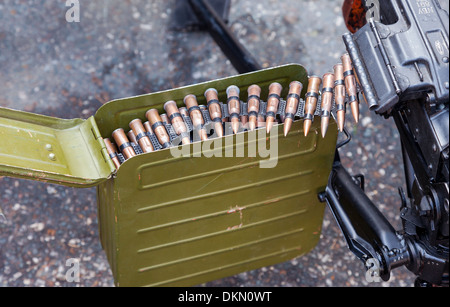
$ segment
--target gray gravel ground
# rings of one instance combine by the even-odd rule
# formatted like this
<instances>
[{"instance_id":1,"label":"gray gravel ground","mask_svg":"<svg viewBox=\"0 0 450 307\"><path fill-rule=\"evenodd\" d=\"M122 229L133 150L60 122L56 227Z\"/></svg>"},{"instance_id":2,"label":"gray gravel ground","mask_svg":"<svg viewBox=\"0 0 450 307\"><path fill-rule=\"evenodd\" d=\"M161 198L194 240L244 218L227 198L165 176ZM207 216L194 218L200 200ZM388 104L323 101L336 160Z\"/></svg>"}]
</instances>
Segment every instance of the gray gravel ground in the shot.
<instances>
[{"instance_id":1,"label":"gray gravel ground","mask_svg":"<svg viewBox=\"0 0 450 307\"><path fill-rule=\"evenodd\" d=\"M209 36L202 32L179 32L171 30L173 21L171 17L174 1L111 0L81 1L81 23L67 23L65 1L23 0L5 0L0 2L0 106L65 118L89 118L104 103L109 100L158 91L236 74L234 69ZM0 179L0 205L7 220L0 222L0 286L113 286L112 274L99 240L95 189L75 189L5 177ZM230 18L230 28L264 67L296 62L303 64L311 74L321 75L330 70L345 50L340 35L347 31L342 20L339 0L261 0L255 1L233 0ZM205 284L204 286L376 286L411 286L415 278L404 269L394 271L388 283L368 284L365 279L362 263L348 250L336 222L327 208L320 244L311 253L301 258ZM401 227L397 217L400 204L397 188L403 185L403 174L399 138L392 121L370 114L366 106L362 106L362 124L356 129L350 120L347 125L354 135L353 141L342 150L343 162L353 173L365 173L369 196L396 227ZM70 283L65 280L66 262L68 258L79 258L81 262L81 279L79 283Z\"/></svg>"}]
</instances>

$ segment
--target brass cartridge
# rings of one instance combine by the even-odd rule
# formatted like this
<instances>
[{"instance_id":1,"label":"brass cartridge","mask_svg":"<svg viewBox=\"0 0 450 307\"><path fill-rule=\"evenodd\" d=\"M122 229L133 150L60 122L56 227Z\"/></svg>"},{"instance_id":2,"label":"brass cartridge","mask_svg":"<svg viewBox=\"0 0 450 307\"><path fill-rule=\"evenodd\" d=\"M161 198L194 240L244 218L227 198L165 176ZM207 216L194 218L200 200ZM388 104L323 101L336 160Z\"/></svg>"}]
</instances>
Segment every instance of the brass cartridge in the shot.
<instances>
[{"instance_id":1,"label":"brass cartridge","mask_svg":"<svg viewBox=\"0 0 450 307\"><path fill-rule=\"evenodd\" d=\"M195 95L187 95L184 99L184 104L185 104L192 122L193 124L194 130L199 136L202 141L204 141L208 139L207 133L205 129L204 128L204 124L205 124L202 112L200 107L199 107L197 99Z\"/></svg>"},{"instance_id":2,"label":"brass cartridge","mask_svg":"<svg viewBox=\"0 0 450 307\"><path fill-rule=\"evenodd\" d=\"M151 109L146 112L146 117L151 125L151 129L157 137L159 142L163 147L164 148L169 148L171 145L170 141L170 137L166 129L158 112L159 111L155 109Z\"/></svg>"},{"instance_id":3,"label":"brass cartridge","mask_svg":"<svg viewBox=\"0 0 450 307\"><path fill-rule=\"evenodd\" d=\"M136 119L132 121L131 121L129 125L132 130L132 132L135 136L136 142L141 148L144 153L153 152L154 150L152 143L150 139L147 134L147 132L145 128L140 119Z\"/></svg>"},{"instance_id":4,"label":"brass cartridge","mask_svg":"<svg viewBox=\"0 0 450 307\"><path fill-rule=\"evenodd\" d=\"M112 134L113 138L114 138L115 142L124 156L126 160L127 160L137 155L136 154L136 153L131 145L131 144L124 131L122 128L120 128L115 130Z\"/></svg>"},{"instance_id":5,"label":"brass cartridge","mask_svg":"<svg viewBox=\"0 0 450 307\"><path fill-rule=\"evenodd\" d=\"M240 90L237 86L233 85L228 87L226 91L228 100L227 105L228 103L228 108L233 132L236 134L239 132L240 124L240 115L241 111L240 104Z\"/></svg>"},{"instance_id":6,"label":"brass cartridge","mask_svg":"<svg viewBox=\"0 0 450 307\"><path fill-rule=\"evenodd\" d=\"M317 104L319 97L320 90L320 86L322 81L318 76L313 76L309 78L308 90L307 91L305 105L305 113L304 130L305 136L308 136L311 127L314 120L314 115L317 108Z\"/></svg>"},{"instance_id":7,"label":"brass cartridge","mask_svg":"<svg viewBox=\"0 0 450 307\"><path fill-rule=\"evenodd\" d=\"M118 152L117 147L113 144L111 142L109 138L105 138L104 140L106 147L108 153L116 168L117 169L119 168L121 164L118 157Z\"/></svg>"},{"instance_id":8,"label":"brass cartridge","mask_svg":"<svg viewBox=\"0 0 450 307\"><path fill-rule=\"evenodd\" d=\"M166 116L168 115L164 113L160 115L160 117L163 123L167 125L170 125L171 123L168 116Z\"/></svg>"},{"instance_id":9,"label":"brass cartridge","mask_svg":"<svg viewBox=\"0 0 450 307\"><path fill-rule=\"evenodd\" d=\"M336 113L339 130L343 132L345 124L345 116L346 110L345 105L346 93L344 77L344 68L342 64L338 64L334 66L335 84L334 92L335 96L336 109Z\"/></svg>"},{"instance_id":10,"label":"brass cartridge","mask_svg":"<svg viewBox=\"0 0 450 307\"><path fill-rule=\"evenodd\" d=\"M145 124L143 124L148 134L153 135L154 133L149 122L147 121L145 122L143 123Z\"/></svg>"},{"instance_id":11,"label":"brass cartridge","mask_svg":"<svg viewBox=\"0 0 450 307\"><path fill-rule=\"evenodd\" d=\"M128 139L135 144L138 144L136 137L136 136L132 130L130 130L127 134Z\"/></svg>"},{"instance_id":12,"label":"brass cartridge","mask_svg":"<svg viewBox=\"0 0 450 307\"><path fill-rule=\"evenodd\" d=\"M183 119L175 101L169 101L164 104L164 108L174 129L176 134L180 136L182 136L182 143L183 145L190 144L190 138L189 134L188 129Z\"/></svg>"},{"instance_id":13,"label":"brass cartridge","mask_svg":"<svg viewBox=\"0 0 450 307\"><path fill-rule=\"evenodd\" d=\"M221 107L219 103L218 94L217 90L215 89L210 88L205 91L205 97L207 102L209 113L211 118L214 123L215 131L218 137L223 137L224 133Z\"/></svg>"},{"instance_id":14,"label":"brass cartridge","mask_svg":"<svg viewBox=\"0 0 450 307\"><path fill-rule=\"evenodd\" d=\"M189 117L189 114L186 107L181 107L179 108L180 114L184 117Z\"/></svg>"},{"instance_id":15,"label":"brass cartridge","mask_svg":"<svg viewBox=\"0 0 450 307\"><path fill-rule=\"evenodd\" d=\"M284 130L284 134L286 138L291 128L295 118L295 114L297 113L301 93L303 89L303 84L298 81L294 81L290 83L289 89L289 93L286 102L286 107L284 123L285 125Z\"/></svg>"},{"instance_id":16,"label":"brass cartridge","mask_svg":"<svg viewBox=\"0 0 450 307\"><path fill-rule=\"evenodd\" d=\"M256 128L258 120L259 113L260 103L261 88L257 85L251 85L248 89L248 101L249 127L250 131L252 131Z\"/></svg>"},{"instance_id":17,"label":"brass cartridge","mask_svg":"<svg viewBox=\"0 0 450 307\"><path fill-rule=\"evenodd\" d=\"M349 96L349 103L351 108L352 114L356 123L360 122L359 121L359 117L360 113L359 108L359 103L357 95L357 89L356 78L353 69L353 65L350 57L348 54L344 54L341 58L342 60L344 71L345 84L348 96Z\"/></svg>"},{"instance_id":18,"label":"brass cartridge","mask_svg":"<svg viewBox=\"0 0 450 307\"><path fill-rule=\"evenodd\" d=\"M280 96L283 88L282 87L279 83L275 82L276 83L272 83L269 87L269 94L267 102L267 108L266 112L267 116L266 121L266 125L267 133L271 133L270 132L276 120L276 115L278 111L280 101L281 97Z\"/></svg>"},{"instance_id":19,"label":"brass cartridge","mask_svg":"<svg viewBox=\"0 0 450 307\"><path fill-rule=\"evenodd\" d=\"M333 73L328 73L323 76L322 102L321 105L321 125L322 137L325 138L328 128L330 119L333 100L334 91L335 77Z\"/></svg>"}]
</instances>

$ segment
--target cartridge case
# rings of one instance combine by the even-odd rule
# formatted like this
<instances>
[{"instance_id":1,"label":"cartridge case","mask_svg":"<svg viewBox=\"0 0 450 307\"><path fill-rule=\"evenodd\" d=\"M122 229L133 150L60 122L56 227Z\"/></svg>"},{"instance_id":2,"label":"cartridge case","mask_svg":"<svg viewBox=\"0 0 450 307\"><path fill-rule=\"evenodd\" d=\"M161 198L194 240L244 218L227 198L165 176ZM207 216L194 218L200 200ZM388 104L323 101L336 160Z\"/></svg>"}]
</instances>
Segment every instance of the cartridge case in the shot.
<instances>
[{"instance_id":1,"label":"cartridge case","mask_svg":"<svg viewBox=\"0 0 450 307\"><path fill-rule=\"evenodd\" d=\"M248 120L249 126L250 131L253 131L257 126L258 119L260 106L260 102L261 88L257 85L251 85L248 89L248 112L249 116Z\"/></svg>"},{"instance_id":2,"label":"cartridge case","mask_svg":"<svg viewBox=\"0 0 450 307\"><path fill-rule=\"evenodd\" d=\"M159 111L155 109L151 109L146 112L146 117L148 120L151 126L152 131L154 132L159 142L163 147L163 148L167 148L171 146L170 141L170 137L166 129L158 112Z\"/></svg>"},{"instance_id":3,"label":"cartridge case","mask_svg":"<svg viewBox=\"0 0 450 307\"><path fill-rule=\"evenodd\" d=\"M116 168L117 169L119 168L121 164L118 157L118 151L116 146L111 142L109 138L105 138L104 140L106 147L108 153Z\"/></svg>"},{"instance_id":4,"label":"cartridge case","mask_svg":"<svg viewBox=\"0 0 450 307\"><path fill-rule=\"evenodd\" d=\"M228 104L228 109L230 116L230 120L234 134L237 134L239 130L240 124L240 116L241 110L240 99L239 94L240 96L240 89L236 86L233 85L228 87L226 91L227 92Z\"/></svg>"},{"instance_id":5,"label":"cartridge case","mask_svg":"<svg viewBox=\"0 0 450 307\"><path fill-rule=\"evenodd\" d=\"M193 124L194 130L203 142L204 141L208 139L208 137L206 131L204 128L204 124L205 124L203 116L201 109L201 107L199 107L197 99L195 95L187 95L184 99L184 104L185 104L192 122Z\"/></svg>"},{"instance_id":6,"label":"cartridge case","mask_svg":"<svg viewBox=\"0 0 450 307\"><path fill-rule=\"evenodd\" d=\"M212 88L205 91L205 96L207 103L210 116L214 124L215 131L218 137L223 137L224 133L222 118L222 113L221 108L219 103L218 94L217 90Z\"/></svg>"},{"instance_id":7,"label":"cartridge case","mask_svg":"<svg viewBox=\"0 0 450 307\"><path fill-rule=\"evenodd\" d=\"M287 136L291 128L295 118L295 114L297 113L301 93L303 89L303 84L298 81L294 81L290 83L289 89L289 93L286 102L286 106L284 122L285 126L284 127L284 135Z\"/></svg>"},{"instance_id":8,"label":"cartridge case","mask_svg":"<svg viewBox=\"0 0 450 307\"><path fill-rule=\"evenodd\" d=\"M144 126L146 130L149 135L153 135L154 133L149 122L147 121L143 123Z\"/></svg>"},{"instance_id":9,"label":"cartridge case","mask_svg":"<svg viewBox=\"0 0 450 307\"><path fill-rule=\"evenodd\" d=\"M344 75L344 68L342 64L338 64L334 66L335 84L334 90L336 109L336 114L339 131L343 132L345 124L345 115L346 111L345 106L346 93Z\"/></svg>"},{"instance_id":10,"label":"cartridge case","mask_svg":"<svg viewBox=\"0 0 450 307\"><path fill-rule=\"evenodd\" d=\"M209 114L209 112L208 108L204 105L199 105L199 108L202 114L203 117L203 113L206 112ZM206 119L206 117L203 118Z\"/></svg>"},{"instance_id":11,"label":"cartridge case","mask_svg":"<svg viewBox=\"0 0 450 307\"><path fill-rule=\"evenodd\" d=\"M131 145L131 144L124 131L122 128L120 128L115 130L112 134L113 137L120 151L124 156L126 160L127 160L137 155L136 154L136 153Z\"/></svg>"},{"instance_id":12,"label":"cartridge case","mask_svg":"<svg viewBox=\"0 0 450 307\"><path fill-rule=\"evenodd\" d=\"M346 90L349 98L349 103L351 108L352 114L356 123L360 122L359 121L359 103L357 95L357 87L356 78L354 73L353 66L350 56L348 54L344 54L341 58L343 65Z\"/></svg>"},{"instance_id":13,"label":"cartridge case","mask_svg":"<svg viewBox=\"0 0 450 307\"><path fill-rule=\"evenodd\" d=\"M189 117L189 114L186 107L181 107L179 108L180 114L184 117Z\"/></svg>"},{"instance_id":14,"label":"cartridge case","mask_svg":"<svg viewBox=\"0 0 450 307\"><path fill-rule=\"evenodd\" d=\"M317 108L317 103L319 98L320 90L320 86L322 81L320 77L313 76L309 78L308 88L306 96L305 107L305 115L304 128L305 136L307 136L314 120L314 115Z\"/></svg>"},{"instance_id":15,"label":"cartridge case","mask_svg":"<svg viewBox=\"0 0 450 307\"><path fill-rule=\"evenodd\" d=\"M321 125L322 137L325 138L328 127L330 120L334 91L335 77L333 73L328 73L323 76L322 102L321 107Z\"/></svg>"},{"instance_id":16,"label":"cartridge case","mask_svg":"<svg viewBox=\"0 0 450 307\"><path fill-rule=\"evenodd\" d=\"M141 148L144 153L153 152L154 148L150 139L147 134L147 131L144 126L141 120L140 119L136 119L132 121L131 121L129 125L132 130L132 131L135 136L136 142Z\"/></svg>"},{"instance_id":17,"label":"cartridge case","mask_svg":"<svg viewBox=\"0 0 450 307\"><path fill-rule=\"evenodd\" d=\"M190 138L188 129L183 119L175 101L169 101L164 104L164 108L174 129L176 134L180 136L182 136L182 143L183 145L190 144Z\"/></svg>"},{"instance_id":18,"label":"cartridge case","mask_svg":"<svg viewBox=\"0 0 450 307\"><path fill-rule=\"evenodd\" d=\"M266 112L267 116L266 121L266 125L267 133L271 133L270 132L276 120L276 115L278 111L280 101L281 97L280 96L283 88L282 87L280 83L274 82L269 87L269 93L267 103L267 107Z\"/></svg>"},{"instance_id":19,"label":"cartridge case","mask_svg":"<svg viewBox=\"0 0 450 307\"><path fill-rule=\"evenodd\" d=\"M133 143L136 144L138 144L136 137L136 136L132 130L130 130L127 134L128 139Z\"/></svg>"},{"instance_id":20,"label":"cartridge case","mask_svg":"<svg viewBox=\"0 0 450 307\"><path fill-rule=\"evenodd\" d=\"M171 124L171 120L170 122L168 115L167 117L167 114L164 113L160 115L160 117L163 123L167 125L170 125Z\"/></svg>"}]
</instances>

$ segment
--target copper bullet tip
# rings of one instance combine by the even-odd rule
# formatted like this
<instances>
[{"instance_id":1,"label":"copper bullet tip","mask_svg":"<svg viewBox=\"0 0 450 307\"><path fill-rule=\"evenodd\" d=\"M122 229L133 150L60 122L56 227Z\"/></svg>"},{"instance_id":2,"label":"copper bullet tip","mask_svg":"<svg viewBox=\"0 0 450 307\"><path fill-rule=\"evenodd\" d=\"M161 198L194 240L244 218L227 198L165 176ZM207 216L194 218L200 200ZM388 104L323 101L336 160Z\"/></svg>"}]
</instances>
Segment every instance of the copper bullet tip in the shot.
<instances>
[{"instance_id":1,"label":"copper bullet tip","mask_svg":"<svg viewBox=\"0 0 450 307\"><path fill-rule=\"evenodd\" d=\"M232 121L231 122L233 133L236 134L239 132L240 123L239 119L235 118L234 118L230 120Z\"/></svg>"},{"instance_id":2,"label":"copper bullet tip","mask_svg":"<svg viewBox=\"0 0 450 307\"><path fill-rule=\"evenodd\" d=\"M266 132L269 134L271 131L274 125L274 120L276 120L272 117L267 117L266 120Z\"/></svg>"},{"instance_id":3,"label":"copper bullet tip","mask_svg":"<svg viewBox=\"0 0 450 307\"><path fill-rule=\"evenodd\" d=\"M352 114L357 125L359 122L359 118L360 114L359 107L359 103L357 101L353 101L355 102L352 102L350 106L351 106Z\"/></svg>"},{"instance_id":4,"label":"copper bullet tip","mask_svg":"<svg viewBox=\"0 0 450 307\"><path fill-rule=\"evenodd\" d=\"M305 137L307 137L310 131L312 125L312 121L310 120L305 120L304 123L304 133Z\"/></svg>"},{"instance_id":5,"label":"copper bullet tip","mask_svg":"<svg viewBox=\"0 0 450 307\"><path fill-rule=\"evenodd\" d=\"M321 123L321 127L322 137L325 138L328 128L329 124L329 117L323 117Z\"/></svg>"},{"instance_id":6,"label":"copper bullet tip","mask_svg":"<svg viewBox=\"0 0 450 307\"><path fill-rule=\"evenodd\" d=\"M345 113L343 111L339 111L338 113L337 111L337 116L338 124L340 132L343 132L344 131L345 119Z\"/></svg>"},{"instance_id":7,"label":"copper bullet tip","mask_svg":"<svg viewBox=\"0 0 450 307\"><path fill-rule=\"evenodd\" d=\"M257 117L253 116L251 116L249 117L249 121L248 123L250 131L254 131L256 129Z\"/></svg>"},{"instance_id":8,"label":"copper bullet tip","mask_svg":"<svg viewBox=\"0 0 450 307\"><path fill-rule=\"evenodd\" d=\"M291 120L293 119L287 118L286 119L284 125L285 125L284 128L284 135L286 138L289 133L291 129L293 121Z\"/></svg>"}]
</instances>

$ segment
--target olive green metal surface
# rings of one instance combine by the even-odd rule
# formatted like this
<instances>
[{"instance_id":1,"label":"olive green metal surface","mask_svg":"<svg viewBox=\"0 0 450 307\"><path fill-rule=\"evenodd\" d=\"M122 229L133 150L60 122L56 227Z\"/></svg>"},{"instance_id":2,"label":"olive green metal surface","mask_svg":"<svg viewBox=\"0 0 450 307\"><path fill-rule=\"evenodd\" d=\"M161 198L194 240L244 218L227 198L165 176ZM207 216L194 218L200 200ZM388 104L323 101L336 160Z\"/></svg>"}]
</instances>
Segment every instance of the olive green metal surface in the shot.
<instances>
[{"instance_id":1,"label":"olive green metal surface","mask_svg":"<svg viewBox=\"0 0 450 307\"><path fill-rule=\"evenodd\" d=\"M244 148L246 153L255 141L258 131L228 136L220 140L222 157L209 157L214 140L187 145L181 149L190 149L190 156L175 157L170 149L137 156L127 161L122 165L113 179L101 183L98 189L98 201L100 236L118 286L191 286L246 271L282 262L302 255L313 249L319 240L325 204L319 202L317 195L325 189L332 166L338 133L336 123L332 120L325 140L320 135L320 120L316 120L308 137L304 137L302 120L295 122L288 137L283 136L283 125L277 126L278 135L266 139L267 147L275 140L278 145L277 165L273 168L262 168L259 162L268 158L239 156L237 150ZM242 89L241 99L245 100L247 86L257 84L263 88L262 99L267 98L267 87L272 82L280 82L284 88L282 96L286 96L289 83L295 79L307 84L307 72L300 65L290 65L163 92L111 102L103 106L96 114L95 118L102 136L107 137L118 127L127 128L129 122L136 118L144 119L145 111L156 106L161 111L166 100L176 100L181 107L183 97L188 94L198 95L200 105L204 102L203 91L211 87L216 88L223 102L227 85L236 84ZM226 152L233 157L224 158Z\"/></svg>"},{"instance_id":2,"label":"olive green metal surface","mask_svg":"<svg viewBox=\"0 0 450 307\"><path fill-rule=\"evenodd\" d=\"M30 179L59 184L74 187L89 187L97 185L109 177L115 168L108 157L103 140L100 137L94 118L86 120L77 119L71 120L59 119L0 107L0 167L0 175Z\"/></svg>"},{"instance_id":3,"label":"olive green metal surface","mask_svg":"<svg viewBox=\"0 0 450 307\"><path fill-rule=\"evenodd\" d=\"M117 286L190 286L288 260L309 252L319 241L324 210L324 205L318 201L317 195L325 189L332 166L338 133L336 123L332 120L325 140L320 135L320 120L315 121L308 137L303 136L303 121L295 122L288 137L283 136L283 125L276 126L272 136L263 134L262 142L276 160L276 166L272 168L261 167L260 161L268 161L256 147L258 130L193 144L137 156L125 162L117 171L109 158L102 138L110 137L113 130L121 127L129 131L128 123L135 118L145 119L145 111L156 107L162 114L164 102L174 100L181 106L184 97L189 94L196 95L200 104L205 104L204 91L209 88L217 88L220 100L226 101L225 89L230 85L238 85L241 89L241 99L245 101L247 87L257 83L263 90L260 98L266 99L269 83L278 82L283 86L282 96L287 97L290 82L296 80L306 85L308 81L307 71L301 65L288 65L261 71L147 95L113 101L102 106L95 115L87 120L64 120L23 112L0 108L0 175L32 179L76 187L98 186L98 214L101 242L109 261ZM189 154L179 157L176 150L189 149Z\"/></svg>"}]
</instances>

